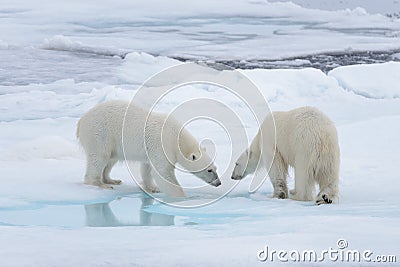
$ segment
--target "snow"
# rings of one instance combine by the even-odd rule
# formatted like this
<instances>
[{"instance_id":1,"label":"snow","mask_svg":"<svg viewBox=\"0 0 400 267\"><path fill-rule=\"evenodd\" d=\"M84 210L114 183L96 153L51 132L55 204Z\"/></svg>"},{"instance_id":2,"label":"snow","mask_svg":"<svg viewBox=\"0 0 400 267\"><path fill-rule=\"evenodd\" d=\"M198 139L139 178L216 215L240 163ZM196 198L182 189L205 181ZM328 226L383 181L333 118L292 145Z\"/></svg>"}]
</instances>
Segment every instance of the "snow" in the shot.
<instances>
[{"instance_id":1,"label":"snow","mask_svg":"<svg viewBox=\"0 0 400 267\"><path fill-rule=\"evenodd\" d=\"M383 15L396 13L400 12L400 2L396 0L384 0L376 1L354 0L342 0L338 1L322 0L291 0L289 1L299 5L303 7L316 9L327 10L353 10L351 9L364 10L362 13L366 11L371 14L375 13L379 13ZM290 0L288 0L269 0L269 2L286 2Z\"/></svg>"},{"instance_id":2,"label":"snow","mask_svg":"<svg viewBox=\"0 0 400 267\"><path fill-rule=\"evenodd\" d=\"M292 3L272 3L265 1L205 1L189 3L176 0L167 2L118 0L111 3L107 1L18 1L3 0L0 7L0 74L0 250L1 266L201 266L254 266L258 264L280 264L258 261L256 253L267 245L272 249L300 250L311 249L318 251L334 247L339 238L346 238L350 249L371 250L375 254L400 255L398 181L400 106L400 62L338 67L328 73L313 68L293 69L279 69L279 64L297 66L307 61L291 59L274 62L277 69L224 70L208 69L203 65L186 64L170 56L187 57L208 63L217 58L240 59L267 59L327 51L343 52L346 48L381 50L399 48L400 21L375 14L367 4L361 8L336 6L333 11L322 11L303 8ZM201 77L213 80L227 80L239 87L245 84L241 75L249 78L259 88L263 97L254 96L254 108L259 114L264 96L272 110L287 110L306 105L316 106L330 117L337 126L341 151L340 196L338 204L317 206L310 202L272 199L272 184L267 180L256 193L249 194L250 177L237 183L229 178L237 152L233 153L226 130L230 131L232 139L244 132L250 140L257 132L257 124L249 107L235 94L214 84L185 84L164 97L155 108L160 111L171 112L180 104L191 101L195 111L213 113L224 123L225 129L212 121L196 120L186 126L200 140L211 139L215 146L217 167L223 186L215 188L184 172L177 171L178 180L185 186L188 197L183 199L168 199L161 193L155 196L162 201L173 201L173 205L190 206L220 200L198 208L179 208L163 204L142 193L131 177L126 164L119 164L112 170L112 176L124 181L112 191L84 185L85 157L75 137L76 123L81 115L96 104L113 99L130 99L141 94L144 105L178 80L190 81ZM154 80L147 80L161 71L178 67L185 71ZM192 116L194 112L181 112L177 109L179 120ZM248 140L239 139L238 150L244 149ZM129 165L135 176L139 173L136 165ZM290 187L295 183L291 169ZM363 263L349 263L350 267Z\"/></svg>"},{"instance_id":3,"label":"snow","mask_svg":"<svg viewBox=\"0 0 400 267\"><path fill-rule=\"evenodd\" d=\"M35 47L65 51L77 51L105 55L122 55L128 52L143 51L154 55L173 56L202 59L278 59L314 53L346 51L399 49L398 38L400 30L400 20L377 14L369 14L359 7L346 10L326 11L307 9L291 3L273 3L266 1L228 0L216 1L200 1L195 3L176 0L170 2L139 0L135 1L121 0L113 1L112 5L107 1L67 1L33 0L28 2L21 0L3 0L2 5L2 21L0 31L6 33L0 38L10 46L22 48Z\"/></svg>"},{"instance_id":4,"label":"snow","mask_svg":"<svg viewBox=\"0 0 400 267\"><path fill-rule=\"evenodd\" d=\"M123 80L131 83L140 85L150 78L154 75L162 71L167 68L182 64L182 62L167 57L159 56L157 57L144 53L133 52L126 55L123 63L120 68L120 76ZM148 68L148 65L153 65L153 68ZM142 70L140 71L131 71L133 70Z\"/></svg>"},{"instance_id":5,"label":"snow","mask_svg":"<svg viewBox=\"0 0 400 267\"><path fill-rule=\"evenodd\" d=\"M95 47L87 46L83 45L80 41L74 41L67 37L62 35L56 35L52 37L44 40L44 42L39 47L43 49L61 51L79 52L86 53L90 53L98 55L109 56L118 56L123 57L126 52L121 51L117 49L111 49L104 47L99 46Z\"/></svg>"},{"instance_id":6,"label":"snow","mask_svg":"<svg viewBox=\"0 0 400 267\"><path fill-rule=\"evenodd\" d=\"M333 70L328 74L338 80L339 84L345 89L366 97L373 98L387 99L388 98L400 98L400 87L397 76L400 72L400 64L393 62L383 63L385 64L376 65L372 64L367 66L362 65L349 67L344 67ZM369 79L362 79L367 76L373 76L376 78L372 81Z\"/></svg>"},{"instance_id":7,"label":"snow","mask_svg":"<svg viewBox=\"0 0 400 267\"><path fill-rule=\"evenodd\" d=\"M286 70L243 70L241 71L259 86L274 110L285 110L304 105L315 105L331 117L338 126L342 153L341 182L341 194L339 204L328 206L315 206L311 203L271 199L272 188L268 180L256 193L249 195L247 191L251 178L241 181L228 196L211 205L196 209L178 209L154 202L140 192L123 165L117 166L112 174L125 182L115 190L104 190L82 185L85 159L74 137L76 121L81 114L96 103L111 99L128 99L137 91L107 86L87 92L87 83L74 84L58 82L58 91L30 90L38 85L20 86L16 93L9 92L0 96L3 106L8 106L8 112L3 113L0 133L2 146L0 163L3 177L13 177L2 181L0 204L2 260L10 266L31 265L46 265L72 266L77 264L125 266L158 264L161 258L165 266L175 265L177 261L184 265L198 264L208 265L223 264L236 265L257 264L256 253L266 245L279 249L323 249L334 245L338 238L345 237L354 249L371 248L377 253L397 253L399 213L396 188L397 180L397 166L392 164L400 159L394 148L400 146L396 129L400 122L400 99L389 96L377 99L355 94L342 86L331 72L328 76L316 69ZM380 79L399 82L396 70L400 63L386 63L366 66L339 67L336 71L359 82L377 83ZM239 100L220 89L209 90L211 85L193 85L187 88L192 96L206 96L216 99L230 99L236 109L245 111ZM126 64L140 66L150 74L166 64L166 60L141 53L126 57ZM220 191L208 188L189 190L189 199L177 202L182 205L218 196ZM193 126L197 136L209 135L213 128L201 123ZM179 173L178 177L186 185L202 184L191 175ZM217 130L217 151L228 151L228 143ZM165 108L171 108L189 95L181 95L173 101L165 101ZM361 68L380 75L356 76ZM138 84L144 81L142 76L133 76L127 81ZM21 106L13 106L17 99L26 97ZM216 165L225 165L224 160L217 156ZM231 186L230 178L226 175L222 181ZM250 123L250 130L254 136L256 127ZM82 88L82 93L77 94L77 88ZM126 74L126 65L120 72ZM374 233L369 229L382 229ZM158 250L157 258L151 254ZM54 84L49 84L47 88L54 88ZM288 183L293 187L293 178ZM102 253L106 247L109 253Z\"/></svg>"}]
</instances>

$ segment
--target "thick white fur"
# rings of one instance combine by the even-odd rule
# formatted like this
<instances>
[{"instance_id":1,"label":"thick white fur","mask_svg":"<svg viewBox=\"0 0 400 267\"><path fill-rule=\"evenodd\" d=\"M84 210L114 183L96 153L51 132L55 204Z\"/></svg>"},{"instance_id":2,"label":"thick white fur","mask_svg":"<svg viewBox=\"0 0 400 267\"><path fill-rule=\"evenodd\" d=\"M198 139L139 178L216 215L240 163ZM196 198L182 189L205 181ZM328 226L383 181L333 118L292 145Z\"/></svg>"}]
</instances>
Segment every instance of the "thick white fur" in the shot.
<instances>
[{"instance_id":1,"label":"thick white fur","mask_svg":"<svg viewBox=\"0 0 400 267\"><path fill-rule=\"evenodd\" d=\"M207 153L201 149L195 138L174 119L163 114L152 112L150 113L144 109L124 101L109 101L96 106L83 115L78 123L77 136L86 153L87 161L87 166L85 178L85 183L111 189L110 184L120 184L121 180L114 180L110 178L111 169L117 161L127 160L141 162L141 172L145 191L157 192L158 188L169 196L180 197L185 195L175 176L174 170L177 163L187 170L214 186L218 186L220 182L216 173L216 169ZM126 114L125 126L122 125Z\"/></svg>"},{"instance_id":2,"label":"thick white fur","mask_svg":"<svg viewBox=\"0 0 400 267\"><path fill-rule=\"evenodd\" d=\"M232 176L233 179L242 179L246 174L254 172L260 159L260 165L269 168L269 175L274 188L274 197L284 198L288 196L286 177L288 172L288 166L294 167L295 175L295 189L291 191L293 199L305 201L313 200L315 184L319 184L319 192L316 199L316 204L330 203L338 197L339 190L338 186L339 180L340 151L338 141L337 131L332 121L318 109L311 107L303 107L285 112L274 112L266 118L248 150L239 159ZM246 162L249 158L248 165L243 169L243 158ZM276 128L276 140L274 136L274 123Z\"/></svg>"}]
</instances>

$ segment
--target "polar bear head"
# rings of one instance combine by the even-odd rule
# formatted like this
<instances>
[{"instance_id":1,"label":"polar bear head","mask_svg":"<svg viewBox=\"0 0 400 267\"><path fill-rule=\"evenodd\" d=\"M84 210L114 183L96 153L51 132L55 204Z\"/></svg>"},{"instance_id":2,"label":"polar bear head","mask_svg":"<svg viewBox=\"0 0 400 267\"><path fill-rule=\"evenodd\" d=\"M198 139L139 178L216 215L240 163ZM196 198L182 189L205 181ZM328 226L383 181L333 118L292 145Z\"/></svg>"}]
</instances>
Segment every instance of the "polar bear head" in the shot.
<instances>
[{"instance_id":1,"label":"polar bear head","mask_svg":"<svg viewBox=\"0 0 400 267\"><path fill-rule=\"evenodd\" d=\"M235 180L240 180L247 176L247 175L255 172L257 165L258 161L251 149L246 149L241 155L236 162L235 165L231 178Z\"/></svg>"},{"instance_id":2,"label":"polar bear head","mask_svg":"<svg viewBox=\"0 0 400 267\"><path fill-rule=\"evenodd\" d=\"M172 116L169 116L165 121L161 137L161 141L163 149L163 152L170 164L174 166L177 162L182 168L198 177L207 183L216 187L222 184L216 171L216 166L215 166L212 158L207 152L199 143L195 137L181 124ZM158 155L153 155L156 159L157 160Z\"/></svg>"},{"instance_id":3,"label":"polar bear head","mask_svg":"<svg viewBox=\"0 0 400 267\"><path fill-rule=\"evenodd\" d=\"M176 158L178 163L187 171L195 175L201 179L205 182L211 185L216 187L221 185L221 182L218 177L217 170L212 159L204 147L203 148L190 132L185 129L186 128L181 127L179 134L178 140L178 145L177 156Z\"/></svg>"},{"instance_id":4,"label":"polar bear head","mask_svg":"<svg viewBox=\"0 0 400 267\"><path fill-rule=\"evenodd\" d=\"M201 147L197 140L185 129L181 129L178 144L179 149L177 159L178 163L186 170L190 172L201 179L207 183L216 187L221 185L216 169L217 169L212 160L210 156L207 152L205 148Z\"/></svg>"},{"instance_id":5,"label":"polar bear head","mask_svg":"<svg viewBox=\"0 0 400 267\"><path fill-rule=\"evenodd\" d=\"M221 186L221 182L216 171L216 167L213 162L213 161L204 148L200 147L197 151L193 151L187 156L186 156L183 164L181 164L185 169L198 177L207 183L216 187Z\"/></svg>"}]
</instances>

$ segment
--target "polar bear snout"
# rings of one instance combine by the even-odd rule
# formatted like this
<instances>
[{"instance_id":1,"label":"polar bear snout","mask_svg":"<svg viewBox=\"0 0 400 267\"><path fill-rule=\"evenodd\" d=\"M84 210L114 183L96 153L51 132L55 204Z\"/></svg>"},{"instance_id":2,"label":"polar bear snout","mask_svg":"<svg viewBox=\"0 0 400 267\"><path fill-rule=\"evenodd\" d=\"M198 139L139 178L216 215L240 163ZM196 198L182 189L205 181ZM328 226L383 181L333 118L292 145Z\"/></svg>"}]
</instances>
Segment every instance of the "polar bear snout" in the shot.
<instances>
[{"instance_id":1,"label":"polar bear snout","mask_svg":"<svg viewBox=\"0 0 400 267\"><path fill-rule=\"evenodd\" d=\"M215 170L211 168L207 170L204 170L208 173L206 182L215 187L217 187L221 185L221 182L216 171L216 170ZM210 178L211 175L211 180Z\"/></svg>"},{"instance_id":2,"label":"polar bear snout","mask_svg":"<svg viewBox=\"0 0 400 267\"><path fill-rule=\"evenodd\" d=\"M251 167L250 161L252 160L251 157L251 152L250 154L248 149L242 153L238 159L235 164L235 166L231 176L231 179L236 180L240 180L247 176L248 174L253 172L250 167Z\"/></svg>"},{"instance_id":3,"label":"polar bear snout","mask_svg":"<svg viewBox=\"0 0 400 267\"><path fill-rule=\"evenodd\" d=\"M231 179L235 180L239 180L243 179L244 175L243 175L245 171L243 167L239 164L241 163L236 163L236 164L231 176Z\"/></svg>"},{"instance_id":4,"label":"polar bear snout","mask_svg":"<svg viewBox=\"0 0 400 267\"><path fill-rule=\"evenodd\" d=\"M216 187L217 187L221 185L221 182L219 178L217 177L216 179L211 182L210 181L210 185L212 185Z\"/></svg>"},{"instance_id":5,"label":"polar bear snout","mask_svg":"<svg viewBox=\"0 0 400 267\"><path fill-rule=\"evenodd\" d=\"M240 173L244 173L242 171L238 171L234 170L231 176L231 179L234 180L240 180L244 178L244 175Z\"/></svg>"},{"instance_id":6,"label":"polar bear snout","mask_svg":"<svg viewBox=\"0 0 400 267\"><path fill-rule=\"evenodd\" d=\"M233 175L232 174L231 179L235 180L239 180L243 179L243 176L235 175Z\"/></svg>"}]
</instances>

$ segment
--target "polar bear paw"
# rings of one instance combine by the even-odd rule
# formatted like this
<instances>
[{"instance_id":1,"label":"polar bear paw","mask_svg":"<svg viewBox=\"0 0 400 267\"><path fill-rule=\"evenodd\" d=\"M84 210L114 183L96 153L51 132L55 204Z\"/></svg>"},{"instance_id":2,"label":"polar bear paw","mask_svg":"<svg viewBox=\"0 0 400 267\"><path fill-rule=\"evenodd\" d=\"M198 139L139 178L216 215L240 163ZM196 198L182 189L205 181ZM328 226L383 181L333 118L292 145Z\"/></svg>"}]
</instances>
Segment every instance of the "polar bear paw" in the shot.
<instances>
[{"instance_id":1,"label":"polar bear paw","mask_svg":"<svg viewBox=\"0 0 400 267\"><path fill-rule=\"evenodd\" d=\"M160 193L161 192L159 188L157 186L153 186L149 188L146 188L146 191L152 193Z\"/></svg>"},{"instance_id":2,"label":"polar bear paw","mask_svg":"<svg viewBox=\"0 0 400 267\"><path fill-rule=\"evenodd\" d=\"M108 178L110 179L105 179L104 182L106 184L119 185L123 182L120 180L115 179Z\"/></svg>"},{"instance_id":3,"label":"polar bear paw","mask_svg":"<svg viewBox=\"0 0 400 267\"><path fill-rule=\"evenodd\" d=\"M282 199L286 199L288 196L287 192L283 191L284 190L280 190L276 192L274 192L273 197L275 198Z\"/></svg>"},{"instance_id":4,"label":"polar bear paw","mask_svg":"<svg viewBox=\"0 0 400 267\"><path fill-rule=\"evenodd\" d=\"M318 205L325 204L331 204L333 201L331 197L328 194L324 193L323 193L318 195L315 203Z\"/></svg>"},{"instance_id":5,"label":"polar bear paw","mask_svg":"<svg viewBox=\"0 0 400 267\"><path fill-rule=\"evenodd\" d=\"M108 184L100 184L99 187L105 189L114 189L114 187Z\"/></svg>"},{"instance_id":6,"label":"polar bear paw","mask_svg":"<svg viewBox=\"0 0 400 267\"><path fill-rule=\"evenodd\" d=\"M142 184L141 185L142 189L147 192L150 193L159 193L161 192L159 188L155 184L153 185L146 185L146 186Z\"/></svg>"}]
</instances>

